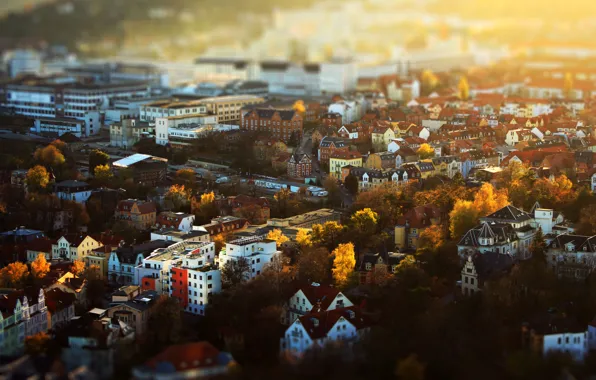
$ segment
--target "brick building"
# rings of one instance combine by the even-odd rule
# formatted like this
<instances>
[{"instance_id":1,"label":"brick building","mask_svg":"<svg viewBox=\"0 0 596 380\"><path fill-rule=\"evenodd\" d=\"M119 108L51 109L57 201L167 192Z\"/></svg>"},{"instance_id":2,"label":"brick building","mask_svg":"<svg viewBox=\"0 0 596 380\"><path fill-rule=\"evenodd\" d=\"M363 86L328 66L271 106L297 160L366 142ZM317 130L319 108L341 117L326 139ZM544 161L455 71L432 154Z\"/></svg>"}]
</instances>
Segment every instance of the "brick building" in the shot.
<instances>
[{"instance_id":1,"label":"brick building","mask_svg":"<svg viewBox=\"0 0 596 380\"><path fill-rule=\"evenodd\" d=\"M269 108L257 108L246 113L243 118L241 128L249 131L260 132L266 132L274 138L287 142L291 139L292 135L295 134L298 140L302 137L303 127L303 119L299 112L292 110L285 110Z\"/></svg>"},{"instance_id":2,"label":"brick building","mask_svg":"<svg viewBox=\"0 0 596 380\"><path fill-rule=\"evenodd\" d=\"M342 126L342 115L338 113L326 113L320 116L320 123L328 127L333 127L337 129L341 128Z\"/></svg>"},{"instance_id":3,"label":"brick building","mask_svg":"<svg viewBox=\"0 0 596 380\"><path fill-rule=\"evenodd\" d=\"M332 155L342 151L347 153L349 150L349 146L343 139L339 138L335 138L326 136L321 141L319 145L319 150L318 154L319 162L322 163L329 164L329 160Z\"/></svg>"},{"instance_id":4,"label":"brick building","mask_svg":"<svg viewBox=\"0 0 596 380\"><path fill-rule=\"evenodd\" d=\"M312 172L312 161L311 157L307 154L301 153L296 153L291 156L287 164L287 176L294 178L304 178L310 176Z\"/></svg>"}]
</instances>

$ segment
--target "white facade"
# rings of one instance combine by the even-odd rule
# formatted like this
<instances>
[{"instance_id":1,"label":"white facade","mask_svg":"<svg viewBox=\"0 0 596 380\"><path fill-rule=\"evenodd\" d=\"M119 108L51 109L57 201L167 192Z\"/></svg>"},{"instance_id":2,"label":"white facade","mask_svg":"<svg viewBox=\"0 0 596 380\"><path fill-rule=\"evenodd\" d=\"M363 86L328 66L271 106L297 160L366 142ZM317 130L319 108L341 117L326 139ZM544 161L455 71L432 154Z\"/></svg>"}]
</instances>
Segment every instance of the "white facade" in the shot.
<instances>
[{"instance_id":1,"label":"white facade","mask_svg":"<svg viewBox=\"0 0 596 380\"><path fill-rule=\"evenodd\" d=\"M21 75L31 74L36 75L42 75L42 60L41 56L37 51L31 50L15 50L12 54L8 61L10 77L15 78Z\"/></svg>"},{"instance_id":2,"label":"white facade","mask_svg":"<svg viewBox=\"0 0 596 380\"><path fill-rule=\"evenodd\" d=\"M60 137L62 135L66 133L71 133L77 137L90 136L90 126L83 121L77 119L43 118L37 118L34 120L34 124L32 131L37 134ZM99 133L99 128L93 130Z\"/></svg>"},{"instance_id":3,"label":"white facade","mask_svg":"<svg viewBox=\"0 0 596 380\"><path fill-rule=\"evenodd\" d=\"M206 114L207 110L206 106L198 102L200 101L184 102L159 101L140 106L140 120L150 122L156 121L157 118L165 118L179 116L184 116Z\"/></svg>"},{"instance_id":4,"label":"white facade","mask_svg":"<svg viewBox=\"0 0 596 380\"><path fill-rule=\"evenodd\" d=\"M545 334L543 337L542 354L545 356L552 353L568 353L575 361L582 361L589 351L588 342L588 331L583 332L577 332Z\"/></svg>"},{"instance_id":5,"label":"white facade","mask_svg":"<svg viewBox=\"0 0 596 380\"><path fill-rule=\"evenodd\" d=\"M339 292L335 296L330 302L327 300L315 300L317 299L310 300L305 294L301 288L288 301L288 305L287 315L283 324L292 324L296 319L313 311L316 311L317 301L321 302L322 306L322 311L334 310L340 308L354 306L353 304L343 293ZM314 284L310 286L319 286Z\"/></svg>"},{"instance_id":6,"label":"white facade","mask_svg":"<svg viewBox=\"0 0 596 380\"><path fill-rule=\"evenodd\" d=\"M69 236L64 236L57 240L57 243L52 245L51 257L46 253L46 259L51 260L65 259L68 260L82 260L94 250L101 247L101 244L90 236L87 236L83 239L78 238L76 242L69 242Z\"/></svg>"},{"instance_id":7,"label":"white facade","mask_svg":"<svg viewBox=\"0 0 596 380\"><path fill-rule=\"evenodd\" d=\"M121 262L116 251L112 251L109 258L108 263L108 277L111 281L126 284L130 284L134 282L135 274L135 267L142 264L144 256L142 253L138 253L134 263L127 263Z\"/></svg>"},{"instance_id":8,"label":"white facade","mask_svg":"<svg viewBox=\"0 0 596 380\"><path fill-rule=\"evenodd\" d=\"M262 237L249 237L239 239L226 243L226 247L219 254L218 260L220 268L226 265L228 261L233 260L235 261L243 258L247 260L250 267L250 271L247 278L251 279L259 275L267 264L272 262L275 256L281 253L277 249L275 241L263 239Z\"/></svg>"},{"instance_id":9,"label":"white facade","mask_svg":"<svg viewBox=\"0 0 596 380\"><path fill-rule=\"evenodd\" d=\"M349 124L360 119L362 116L362 107L359 101L345 101L343 100L336 103L330 104L328 108L328 113L337 113L341 115L343 124Z\"/></svg>"},{"instance_id":10,"label":"white facade","mask_svg":"<svg viewBox=\"0 0 596 380\"><path fill-rule=\"evenodd\" d=\"M190 144L192 140L197 139L214 130L217 123L217 117L212 115L191 115L187 117L158 117L155 121L155 140L158 145L167 145L172 139L180 142L186 141Z\"/></svg>"},{"instance_id":11,"label":"white facade","mask_svg":"<svg viewBox=\"0 0 596 380\"><path fill-rule=\"evenodd\" d=\"M48 323L47 308L45 304L45 295L43 289L40 289L35 303L34 300L28 300L27 296L23 294L21 298L17 299L16 305L12 313L4 313L0 312L0 354L8 356L23 354L25 337L48 331Z\"/></svg>"}]
</instances>

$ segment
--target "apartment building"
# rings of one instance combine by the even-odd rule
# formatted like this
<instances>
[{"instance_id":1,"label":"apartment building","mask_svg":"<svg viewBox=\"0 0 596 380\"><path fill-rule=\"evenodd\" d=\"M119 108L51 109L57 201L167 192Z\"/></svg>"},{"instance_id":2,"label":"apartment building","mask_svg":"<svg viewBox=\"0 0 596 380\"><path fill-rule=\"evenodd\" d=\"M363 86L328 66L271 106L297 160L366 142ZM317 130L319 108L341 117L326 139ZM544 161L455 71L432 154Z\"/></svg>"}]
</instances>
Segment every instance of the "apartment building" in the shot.
<instances>
[{"instance_id":1,"label":"apartment building","mask_svg":"<svg viewBox=\"0 0 596 380\"><path fill-rule=\"evenodd\" d=\"M227 243L225 248L219 254L218 259L220 268L224 266L231 260L235 261L243 259L247 261L250 267L249 271L246 275L248 279L252 279L261 273L267 264L272 262L275 256L281 253L277 248L275 241L266 239L261 236L252 236L234 240Z\"/></svg>"},{"instance_id":2,"label":"apartment building","mask_svg":"<svg viewBox=\"0 0 596 380\"><path fill-rule=\"evenodd\" d=\"M114 216L115 219L124 221L135 228L141 230L154 226L156 221L156 211L157 211L155 203L149 201L145 201L134 199L126 199L128 200L123 200L118 203Z\"/></svg>"},{"instance_id":3,"label":"apartment building","mask_svg":"<svg viewBox=\"0 0 596 380\"><path fill-rule=\"evenodd\" d=\"M130 148L142 138L149 138L153 136L154 132L154 126L150 126L149 122L142 122L135 119L125 119L118 123L110 125L110 145L115 147L126 148Z\"/></svg>"},{"instance_id":4,"label":"apartment building","mask_svg":"<svg viewBox=\"0 0 596 380\"><path fill-rule=\"evenodd\" d=\"M188 101L180 101L177 99L168 99L164 100L160 100L148 103L140 106L140 121L155 122L157 118L164 118L176 116L183 116L203 114L207 114L207 107L198 100Z\"/></svg>"},{"instance_id":5,"label":"apartment building","mask_svg":"<svg viewBox=\"0 0 596 380\"><path fill-rule=\"evenodd\" d=\"M230 96L225 96L201 99L201 103L206 106L208 112L217 117L217 123L222 124L227 124L233 122L239 122L242 117L241 109L247 106L259 104L265 102L264 98L253 95L232 95Z\"/></svg>"},{"instance_id":6,"label":"apartment building","mask_svg":"<svg viewBox=\"0 0 596 380\"><path fill-rule=\"evenodd\" d=\"M301 138L303 131L303 119L299 112L291 110L268 108L257 108L248 112L243 116L241 125L242 129L254 132L261 132L266 133L277 139L287 142L294 136L297 142Z\"/></svg>"}]
</instances>

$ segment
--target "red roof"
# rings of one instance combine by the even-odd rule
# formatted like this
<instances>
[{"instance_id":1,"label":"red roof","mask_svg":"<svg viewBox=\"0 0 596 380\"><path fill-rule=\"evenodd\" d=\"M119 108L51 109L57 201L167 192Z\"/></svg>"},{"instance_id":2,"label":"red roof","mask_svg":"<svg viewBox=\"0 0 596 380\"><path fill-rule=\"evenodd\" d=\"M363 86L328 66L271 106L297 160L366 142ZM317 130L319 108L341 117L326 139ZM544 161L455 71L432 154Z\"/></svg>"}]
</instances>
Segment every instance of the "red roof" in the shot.
<instances>
[{"instance_id":1,"label":"red roof","mask_svg":"<svg viewBox=\"0 0 596 380\"><path fill-rule=\"evenodd\" d=\"M155 203L149 201L145 201L133 199L124 200L119 202L117 206L117 210L121 212L130 212L132 205L136 203L140 213L145 214L156 212L156 207Z\"/></svg>"},{"instance_id":2,"label":"red roof","mask_svg":"<svg viewBox=\"0 0 596 380\"><path fill-rule=\"evenodd\" d=\"M408 224L412 228L425 228L433 224L430 220L440 218L441 213L439 208L431 205L422 205L409 210L406 214L398 218L397 225L404 225Z\"/></svg>"},{"instance_id":3,"label":"red roof","mask_svg":"<svg viewBox=\"0 0 596 380\"><path fill-rule=\"evenodd\" d=\"M26 244L25 247L26 250L41 252L47 253L51 252L52 246L52 245L57 243L57 240L48 238L47 237L43 237L34 240Z\"/></svg>"},{"instance_id":4,"label":"red roof","mask_svg":"<svg viewBox=\"0 0 596 380\"><path fill-rule=\"evenodd\" d=\"M199 342L181 344L170 346L147 362L146 365L154 369L161 363L169 363L173 365L177 371L185 372L197 368L206 368L221 365L218 360L219 350L210 343L205 341Z\"/></svg>"},{"instance_id":5,"label":"red roof","mask_svg":"<svg viewBox=\"0 0 596 380\"><path fill-rule=\"evenodd\" d=\"M342 317L350 323L355 326L357 330L370 327L370 320L364 316L362 312L358 307L353 306L351 307L334 309L329 311L324 311L317 313L312 313L299 317L299 320L309 335L313 340L325 337Z\"/></svg>"}]
</instances>

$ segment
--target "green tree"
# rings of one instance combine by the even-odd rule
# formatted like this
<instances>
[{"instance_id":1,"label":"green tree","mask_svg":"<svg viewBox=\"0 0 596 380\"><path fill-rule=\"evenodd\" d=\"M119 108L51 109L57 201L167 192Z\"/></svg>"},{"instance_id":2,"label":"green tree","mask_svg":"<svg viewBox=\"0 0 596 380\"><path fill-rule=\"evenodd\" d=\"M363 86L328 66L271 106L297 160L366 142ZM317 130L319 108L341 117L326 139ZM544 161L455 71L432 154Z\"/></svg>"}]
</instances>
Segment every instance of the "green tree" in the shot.
<instances>
[{"instance_id":1,"label":"green tree","mask_svg":"<svg viewBox=\"0 0 596 380\"><path fill-rule=\"evenodd\" d=\"M148 321L148 339L147 343L162 348L169 345L177 343L181 339L182 321L181 316L182 310L181 306L176 298L162 295L157 301L153 308Z\"/></svg>"},{"instance_id":2,"label":"green tree","mask_svg":"<svg viewBox=\"0 0 596 380\"><path fill-rule=\"evenodd\" d=\"M28 190L34 192L39 191L46 188L49 183L49 178L50 180L49 174L45 167L37 165L30 169L29 169L26 175L26 181Z\"/></svg>"},{"instance_id":3,"label":"green tree","mask_svg":"<svg viewBox=\"0 0 596 380\"><path fill-rule=\"evenodd\" d=\"M110 159L109 155L106 153L98 149L93 149L89 154L88 161L89 159L89 172L95 174L95 169L97 166L104 165L109 165Z\"/></svg>"}]
</instances>

